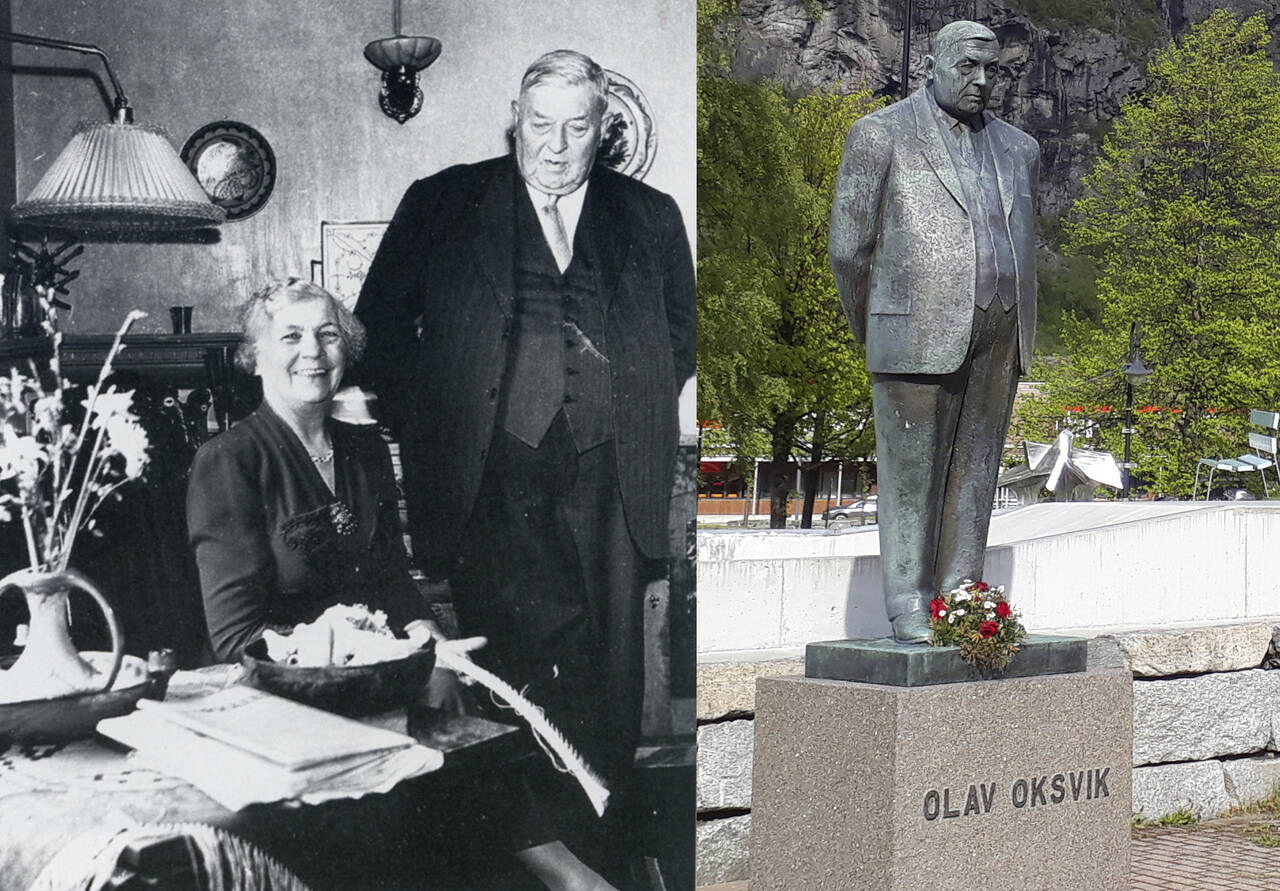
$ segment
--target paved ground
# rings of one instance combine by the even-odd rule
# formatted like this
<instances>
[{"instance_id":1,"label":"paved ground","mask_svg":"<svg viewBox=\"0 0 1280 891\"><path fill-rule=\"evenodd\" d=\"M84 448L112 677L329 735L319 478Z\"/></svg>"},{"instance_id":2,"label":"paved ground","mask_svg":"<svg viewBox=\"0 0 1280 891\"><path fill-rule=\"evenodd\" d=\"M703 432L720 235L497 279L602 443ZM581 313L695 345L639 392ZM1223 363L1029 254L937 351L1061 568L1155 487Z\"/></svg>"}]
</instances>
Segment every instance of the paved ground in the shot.
<instances>
[{"instance_id":1,"label":"paved ground","mask_svg":"<svg viewBox=\"0 0 1280 891\"><path fill-rule=\"evenodd\" d=\"M1243 816L1208 821L1188 827L1153 827L1134 830L1131 851L1131 891L1280 891L1280 820ZM748 882L703 886L699 891L748 891ZM1259 838L1272 841L1275 848L1257 844Z\"/></svg>"}]
</instances>

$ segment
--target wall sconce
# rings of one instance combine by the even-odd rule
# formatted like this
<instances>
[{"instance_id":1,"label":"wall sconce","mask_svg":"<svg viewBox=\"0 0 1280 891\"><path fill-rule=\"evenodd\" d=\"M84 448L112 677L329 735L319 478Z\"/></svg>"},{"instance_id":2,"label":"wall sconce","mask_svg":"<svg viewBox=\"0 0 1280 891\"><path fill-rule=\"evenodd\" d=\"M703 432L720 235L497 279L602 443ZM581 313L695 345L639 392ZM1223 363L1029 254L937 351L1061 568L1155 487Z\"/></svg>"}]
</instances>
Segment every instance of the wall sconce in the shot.
<instances>
[{"instance_id":1,"label":"wall sconce","mask_svg":"<svg viewBox=\"0 0 1280 891\"><path fill-rule=\"evenodd\" d=\"M430 66L441 53L441 42L434 37L416 36L401 36L401 0L394 0L393 24L395 36L373 41L365 45L364 56L369 62L382 71L382 89L378 101L384 114L402 124L420 111L423 97L418 84L418 72Z\"/></svg>"},{"instance_id":2,"label":"wall sconce","mask_svg":"<svg viewBox=\"0 0 1280 891\"><path fill-rule=\"evenodd\" d=\"M133 123L133 112L104 52L93 45L0 31L0 40L97 56L102 60L115 93L110 121L82 122L76 127L70 141L26 198L12 208L13 218L19 223L86 234L126 235L142 232L168 232L213 227L224 221L225 211L213 204L178 156L161 128Z\"/></svg>"}]
</instances>

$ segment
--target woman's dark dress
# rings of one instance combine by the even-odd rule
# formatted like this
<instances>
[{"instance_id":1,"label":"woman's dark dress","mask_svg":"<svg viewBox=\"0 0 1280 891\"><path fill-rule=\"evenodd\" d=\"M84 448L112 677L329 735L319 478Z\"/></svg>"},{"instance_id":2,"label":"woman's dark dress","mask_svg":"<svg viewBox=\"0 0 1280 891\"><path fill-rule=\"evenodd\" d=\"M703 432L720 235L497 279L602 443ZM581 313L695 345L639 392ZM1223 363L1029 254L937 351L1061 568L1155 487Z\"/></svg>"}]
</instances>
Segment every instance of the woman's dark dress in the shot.
<instances>
[{"instance_id":1,"label":"woman's dark dress","mask_svg":"<svg viewBox=\"0 0 1280 891\"><path fill-rule=\"evenodd\" d=\"M187 509L190 541L196 555L210 640L216 658L231 662L270 625L292 625L313 620L330 605L360 603L386 612L394 629L430 614L411 581L399 520L397 490L387 447L376 429L331 421L336 494L330 491L296 435L265 402L254 412L204 445L193 459L188 490Z\"/></svg>"}]
</instances>

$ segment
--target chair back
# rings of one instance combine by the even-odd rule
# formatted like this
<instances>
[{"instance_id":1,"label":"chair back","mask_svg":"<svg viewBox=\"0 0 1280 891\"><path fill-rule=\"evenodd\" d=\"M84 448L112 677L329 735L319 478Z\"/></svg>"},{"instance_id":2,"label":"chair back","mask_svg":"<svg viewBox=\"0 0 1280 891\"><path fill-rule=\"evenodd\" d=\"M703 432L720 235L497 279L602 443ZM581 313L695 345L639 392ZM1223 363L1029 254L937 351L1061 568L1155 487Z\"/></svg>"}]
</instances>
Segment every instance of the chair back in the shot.
<instances>
[{"instance_id":1,"label":"chair back","mask_svg":"<svg viewBox=\"0 0 1280 891\"><path fill-rule=\"evenodd\" d=\"M1256 426L1272 429L1273 430L1280 429L1280 412L1259 410L1251 410L1249 417L1250 424Z\"/></svg>"},{"instance_id":2,"label":"chair back","mask_svg":"<svg viewBox=\"0 0 1280 891\"><path fill-rule=\"evenodd\" d=\"M1277 435L1256 432L1249 432L1248 440L1250 448L1260 455L1268 455L1274 458L1277 453ZM1257 410L1251 410L1249 418L1252 425L1274 431L1280 428L1280 412Z\"/></svg>"},{"instance_id":3,"label":"chair back","mask_svg":"<svg viewBox=\"0 0 1280 891\"><path fill-rule=\"evenodd\" d=\"M1277 437L1254 432L1249 433L1249 447L1259 454L1264 454L1274 457L1277 452Z\"/></svg>"}]
</instances>

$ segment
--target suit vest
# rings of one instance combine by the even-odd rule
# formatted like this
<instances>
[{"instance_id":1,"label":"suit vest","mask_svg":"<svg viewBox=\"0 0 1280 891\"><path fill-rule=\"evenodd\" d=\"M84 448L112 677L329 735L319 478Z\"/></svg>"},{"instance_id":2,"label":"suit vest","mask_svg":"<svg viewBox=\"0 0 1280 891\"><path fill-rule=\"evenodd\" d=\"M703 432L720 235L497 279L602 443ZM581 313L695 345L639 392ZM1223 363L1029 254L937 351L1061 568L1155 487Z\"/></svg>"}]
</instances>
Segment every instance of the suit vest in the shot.
<instances>
[{"instance_id":1,"label":"suit vest","mask_svg":"<svg viewBox=\"0 0 1280 891\"><path fill-rule=\"evenodd\" d=\"M985 310L997 296L1006 311L1017 303L1017 287L1014 256L999 186L989 133L985 127L968 135L974 148L974 163L970 166L947 140L968 201L968 210L974 233L976 262L975 303Z\"/></svg>"},{"instance_id":2,"label":"suit vest","mask_svg":"<svg viewBox=\"0 0 1280 891\"><path fill-rule=\"evenodd\" d=\"M612 438L610 365L605 353L603 313L597 298L591 246L584 220L579 223L571 262L562 275L547 243L525 187L517 179L513 321L497 425L529 445L537 448L558 412L563 411L577 451L583 452Z\"/></svg>"}]
</instances>

